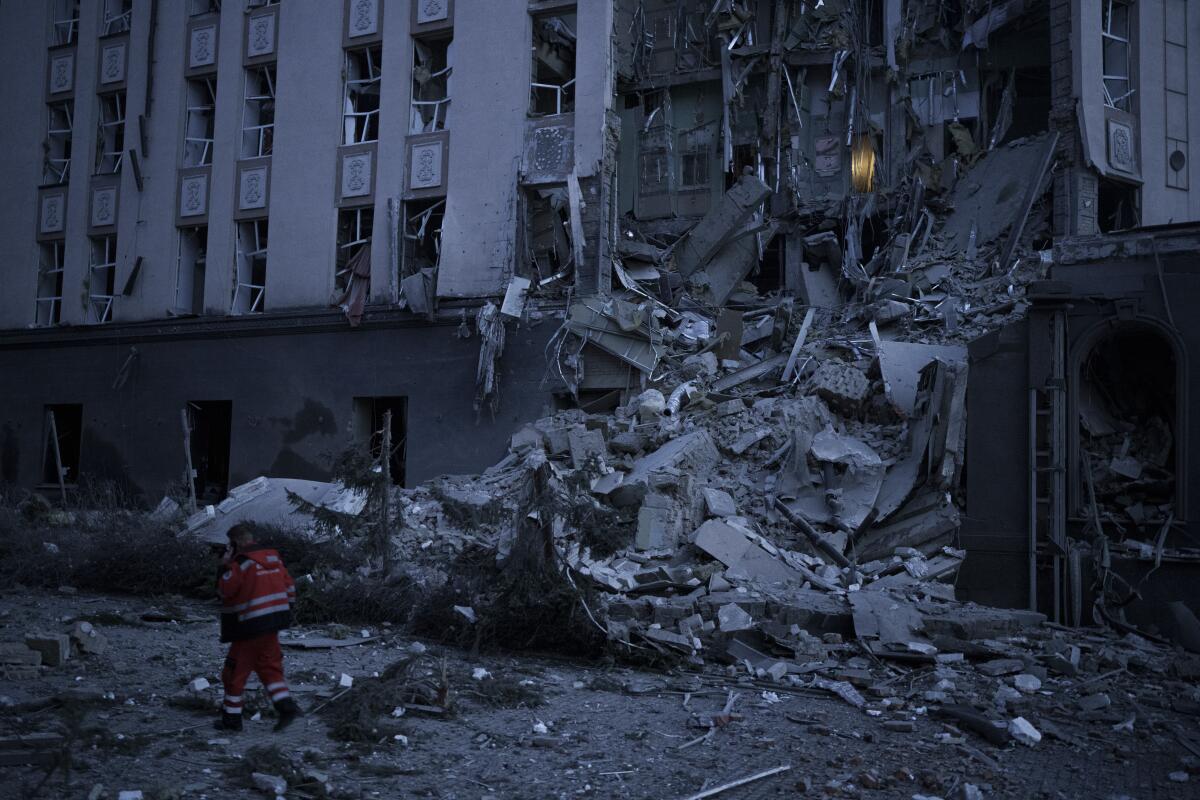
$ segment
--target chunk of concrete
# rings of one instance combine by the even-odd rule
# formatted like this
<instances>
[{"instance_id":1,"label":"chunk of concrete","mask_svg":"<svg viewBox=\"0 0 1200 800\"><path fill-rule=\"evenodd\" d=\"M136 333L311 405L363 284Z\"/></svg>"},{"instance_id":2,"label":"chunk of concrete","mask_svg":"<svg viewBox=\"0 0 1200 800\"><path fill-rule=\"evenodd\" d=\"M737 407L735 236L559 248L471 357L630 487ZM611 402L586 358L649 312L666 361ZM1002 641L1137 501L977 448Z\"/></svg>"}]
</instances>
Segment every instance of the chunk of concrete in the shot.
<instances>
[{"instance_id":1,"label":"chunk of concrete","mask_svg":"<svg viewBox=\"0 0 1200 800\"><path fill-rule=\"evenodd\" d=\"M804 583L805 576L756 544L752 544L736 562L729 566L726 573L729 578L736 580L746 580L772 584L785 583L800 585Z\"/></svg>"},{"instance_id":2,"label":"chunk of concrete","mask_svg":"<svg viewBox=\"0 0 1200 800\"><path fill-rule=\"evenodd\" d=\"M676 250L676 266L680 274L686 277L700 269L729 242L757 210L771 192L770 187L755 175L743 175L708 212L698 225L694 227L680 243Z\"/></svg>"},{"instance_id":3,"label":"chunk of concrete","mask_svg":"<svg viewBox=\"0 0 1200 800\"><path fill-rule=\"evenodd\" d=\"M706 487L702 491L707 513L715 517L731 517L737 515L737 509L733 499L729 493L722 490Z\"/></svg>"},{"instance_id":4,"label":"chunk of concrete","mask_svg":"<svg viewBox=\"0 0 1200 800\"><path fill-rule=\"evenodd\" d=\"M965 640L975 640L1017 635L1024 629L1039 627L1046 619L1044 614L1027 610L994 608L964 604L959 604L952 606L939 605L921 609L925 612L924 622L926 630L932 635L945 635Z\"/></svg>"},{"instance_id":5,"label":"chunk of concrete","mask_svg":"<svg viewBox=\"0 0 1200 800\"><path fill-rule=\"evenodd\" d=\"M977 665L976 669L983 674L990 677L998 677L1021 672L1025 666L1023 661L1019 659L995 659Z\"/></svg>"},{"instance_id":6,"label":"chunk of concrete","mask_svg":"<svg viewBox=\"0 0 1200 800\"><path fill-rule=\"evenodd\" d=\"M708 520L699 527L692 537L691 544L726 566L737 563L753 544L741 531L719 520Z\"/></svg>"},{"instance_id":7,"label":"chunk of concrete","mask_svg":"<svg viewBox=\"0 0 1200 800\"><path fill-rule=\"evenodd\" d=\"M725 632L730 632L749 629L753 627L753 618L736 604L730 603L719 608L717 615L720 629Z\"/></svg>"},{"instance_id":8,"label":"chunk of concrete","mask_svg":"<svg viewBox=\"0 0 1200 800\"><path fill-rule=\"evenodd\" d=\"M1034 675L1026 673L1022 673L1014 676L1013 683L1016 689L1023 693L1030 694L1037 691L1041 688L1042 684L1041 680Z\"/></svg>"},{"instance_id":9,"label":"chunk of concrete","mask_svg":"<svg viewBox=\"0 0 1200 800\"><path fill-rule=\"evenodd\" d=\"M621 487L612 493L611 499L615 505L625 507L639 504L645 495L651 478L656 474L671 470L688 473L699 478L710 472L720 458L709 432L701 429L672 439L654 451L636 460Z\"/></svg>"},{"instance_id":10,"label":"chunk of concrete","mask_svg":"<svg viewBox=\"0 0 1200 800\"><path fill-rule=\"evenodd\" d=\"M965 346L943 346L918 343L891 341L882 341L880 345L879 361L886 392L893 405L907 417L912 415L915 408L917 392L921 371L934 359L957 363L966 361L967 354Z\"/></svg>"},{"instance_id":11,"label":"chunk of concrete","mask_svg":"<svg viewBox=\"0 0 1200 800\"><path fill-rule=\"evenodd\" d=\"M251 776L251 782L255 789L266 794L277 797L286 794L288 787L287 781L281 777L264 773L254 772Z\"/></svg>"},{"instance_id":12,"label":"chunk of concrete","mask_svg":"<svg viewBox=\"0 0 1200 800\"><path fill-rule=\"evenodd\" d=\"M810 379L810 386L813 392L823 399L829 405L845 414L852 415L859 411L870 389L869 381L861 371L851 365L840 362L831 361L823 364L814 372Z\"/></svg>"},{"instance_id":13,"label":"chunk of concrete","mask_svg":"<svg viewBox=\"0 0 1200 800\"><path fill-rule=\"evenodd\" d=\"M1081 710L1085 712L1092 712L1101 710L1111 705L1111 700L1107 694L1103 693L1094 693L1096 694L1087 695L1080 697L1077 702Z\"/></svg>"},{"instance_id":14,"label":"chunk of concrete","mask_svg":"<svg viewBox=\"0 0 1200 800\"><path fill-rule=\"evenodd\" d=\"M662 415L666 407L666 399L662 392L656 389L648 389L636 398L635 402L639 420L643 423L654 422Z\"/></svg>"},{"instance_id":15,"label":"chunk of concrete","mask_svg":"<svg viewBox=\"0 0 1200 800\"><path fill-rule=\"evenodd\" d=\"M611 437L609 441L609 448L615 453L635 455L645 449L647 442L646 436L635 431L622 431Z\"/></svg>"},{"instance_id":16,"label":"chunk of concrete","mask_svg":"<svg viewBox=\"0 0 1200 800\"><path fill-rule=\"evenodd\" d=\"M1041 741L1042 736L1038 730L1030 723L1022 717L1018 717L1011 720L1008 724L1008 730L1014 739L1022 744L1032 747Z\"/></svg>"},{"instance_id":17,"label":"chunk of concrete","mask_svg":"<svg viewBox=\"0 0 1200 800\"><path fill-rule=\"evenodd\" d=\"M679 516L676 505L668 496L652 493L647 495L638 515L637 529L634 547L639 550L658 550L674 548L678 544L679 532Z\"/></svg>"},{"instance_id":18,"label":"chunk of concrete","mask_svg":"<svg viewBox=\"0 0 1200 800\"><path fill-rule=\"evenodd\" d=\"M25 643L28 648L40 653L42 663L52 667L61 665L69 658L71 645L69 636L61 634L34 634L25 637Z\"/></svg>"},{"instance_id":19,"label":"chunk of concrete","mask_svg":"<svg viewBox=\"0 0 1200 800\"><path fill-rule=\"evenodd\" d=\"M92 625L85 621L79 621L74 624L70 633L70 638L81 653L91 655L100 655L107 651L108 639Z\"/></svg>"},{"instance_id":20,"label":"chunk of concrete","mask_svg":"<svg viewBox=\"0 0 1200 800\"><path fill-rule=\"evenodd\" d=\"M0 648L0 665L39 666L43 663L41 651L33 650L20 643L1 643Z\"/></svg>"},{"instance_id":21,"label":"chunk of concrete","mask_svg":"<svg viewBox=\"0 0 1200 800\"><path fill-rule=\"evenodd\" d=\"M591 430L581 426L570 429L568 433L569 448L573 465L576 469L580 469L592 460L604 460L607 456L607 446L602 432L598 430Z\"/></svg>"},{"instance_id":22,"label":"chunk of concrete","mask_svg":"<svg viewBox=\"0 0 1200 800\"><path fill-rule=\"evenodd\" d=\"M532 425L527 425L512 435L510 442L510 450L515 453L518 453L535 448L541 448L544 444L544 439L540 431Z\"/></svg>"}]
</instances>

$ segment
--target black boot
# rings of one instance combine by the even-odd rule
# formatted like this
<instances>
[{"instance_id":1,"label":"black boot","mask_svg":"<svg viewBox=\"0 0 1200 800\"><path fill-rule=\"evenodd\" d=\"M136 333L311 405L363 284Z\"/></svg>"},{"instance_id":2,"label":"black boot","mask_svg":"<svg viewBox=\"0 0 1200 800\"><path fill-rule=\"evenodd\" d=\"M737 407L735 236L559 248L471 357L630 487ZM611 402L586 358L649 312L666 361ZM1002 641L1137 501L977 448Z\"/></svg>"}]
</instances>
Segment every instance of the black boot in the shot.
<instances>
[{"instance_id":1,"label":"black boot","mask_svg":"<svg viewBox=\"0 0 1200 800\"><path fill-rule=\"evenodd\" d=\"M239 732L243 730L242 718L242 714L231 714L226 712L222 712L220 719L214 723L214 727L219 731L230 732Z\"/></svg>"},{"instance_id":2,"label":"black boot","mask_svg":"<svg viewBox=\"0 0 1200 800\"><path fill-rule=\"evenodd\" d=\"M280 732L286 728L300 716L302 716L302 711L292 698L288 697L281 700L275 704L275 708L278 718L274 728L274 732Z\"/></svg>"}]
</instances>

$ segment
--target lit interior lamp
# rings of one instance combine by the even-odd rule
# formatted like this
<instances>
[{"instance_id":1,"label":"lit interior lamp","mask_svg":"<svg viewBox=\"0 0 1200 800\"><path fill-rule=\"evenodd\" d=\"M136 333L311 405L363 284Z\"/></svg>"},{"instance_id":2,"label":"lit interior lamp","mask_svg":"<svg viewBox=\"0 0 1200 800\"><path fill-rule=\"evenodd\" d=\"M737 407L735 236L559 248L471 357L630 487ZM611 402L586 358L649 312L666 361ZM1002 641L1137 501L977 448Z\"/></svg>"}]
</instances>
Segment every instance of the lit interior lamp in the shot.
<instances>
[{"instance_id":1,"label":"lit interior lamp","mask_svg":"<svg viewBox=\"0 0 1200 800\"><path fill-rule=\"evenodd\" d=\"M860 135L854 143L851 158L851 173L853 190L858 193L870 193L873 189L876 157L870 135Z\"/></svg>"}]
</instances>

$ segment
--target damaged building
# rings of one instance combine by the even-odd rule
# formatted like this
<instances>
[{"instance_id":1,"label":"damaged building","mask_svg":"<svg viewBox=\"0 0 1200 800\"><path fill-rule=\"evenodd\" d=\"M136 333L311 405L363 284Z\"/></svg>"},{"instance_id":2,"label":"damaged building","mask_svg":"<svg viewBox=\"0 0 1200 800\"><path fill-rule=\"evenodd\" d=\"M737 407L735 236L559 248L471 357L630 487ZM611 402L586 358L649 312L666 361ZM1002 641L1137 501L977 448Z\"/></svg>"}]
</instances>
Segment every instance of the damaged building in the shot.
<instances>
[{"instance_id":1,"label":"damaged building","mask_svg":"<svg viewBox=\"0 0 1200 800\"><path fill-rule=\"evenodd\" d=\"M603 462L592 492L626 511L642 552L671 548L706 515L676 503L683 487L651 476L723 459L724 494L762 527L787 527L835 570L869 564L898 582L883 562L900 549L956 581L959 598L1039 609L1069 623L1187 598L1182 576L1200 554L1188 520L1200 498L1189 499L1188 355L1200 335L1189 321L1200 192L1189 132L1200 120L1188 88L1200 80L1200 14L1184 0L1006 0L498 0L492 3L263 0L57 0L0 8L5 105L15 123L4 131L6 290L0 298L0 368L14 377L0 405L3 481L68 493L87 477L117 481L149 498L183 477L211 501L256 475L327 480L333 455L353 441L370 442L388 411L402 457L391 473L409 486L539 448L583 471ZM712 526L705 551L732 568L750 551L728 552ZM813 562L773 565L829 584Z\"/></svg>"}]
</instances>

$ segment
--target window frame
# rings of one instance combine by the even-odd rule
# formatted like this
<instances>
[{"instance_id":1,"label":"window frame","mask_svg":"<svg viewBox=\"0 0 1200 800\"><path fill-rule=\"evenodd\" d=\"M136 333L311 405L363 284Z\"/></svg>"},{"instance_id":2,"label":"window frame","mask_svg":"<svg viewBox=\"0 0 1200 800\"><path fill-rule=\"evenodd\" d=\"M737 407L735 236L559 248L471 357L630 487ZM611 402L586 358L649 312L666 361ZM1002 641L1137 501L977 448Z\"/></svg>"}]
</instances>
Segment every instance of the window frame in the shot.
<instances>
[{"instance_id":1,"label":"window frame","mask_svg":"<svg viewBox=\"0 0 1200 800\"><path fill-rule=\"evenodd\" d=\"M114 232L88 237L90 246L88 272L88 308L89 316L94 324L104 324L113 321L113 307L116 294L116 272L118 248L117 236ZM103 281L106 293L96 293L96 282L98 277ZM104 261L97 261L97 245L102 247ZM103 311L97 312L98 303L103 303Z\"/></svg>"},{"instance_id":2,"label":"window frame","mask_svg":"<svg viewBox=\"0 0 1200 800\"><path fill-rule=\"evenodd\" d=\"M240 159L267 157L273 154L273 140L277 91L277 70L275 62L246 67L244 71ZM258 91L262 91L260 80L265 78L266 94L250 94L252 75ZM247 125L251 103L256 103L257 124ZM256 143L252 153L246 146L247 135L254 135ZM269 105L270 111L270 123L262 123L263 110Z\"/></svg>"},{"instance_id":3,"label":"window frame","mask_svg":"<svg viewBox=\"0 0 1200 800\"><path fill-rule=\"evenodd\" d=\"M344 49L343 72L343 85L342 146L365 144L379 141L382 80L382 43L377 43L359 47ZM374 109L359 110L352 97L368 96L372 85L375 89L376 104ZM356 70L359 65L354 59L362 56L367 71L365 77L352 78L352 68ZM357 87L357 95L352 94L353 87ZM358 129L361 121L361 135Z\"/></svg>"},{"instance_id":4,"label":"window frame","mask_svg":"<svg viewBox=\"0 0 1200 800\"><path fill-rule=\"evenodd\" d=\"M1136 4L1134 0L1104 0L1101 12L1101 83L1104 106L1129 113L1134 113L1135 108L1134 99L1137 91L1134 85L1134 59ZM1125 75L1108 72L1111 68L1118 65L1111 64L1109 58L1110 46L1119 47L1123 54ZM1114 6L1124 10L1124 32L1114 32L1113 25L1114 16L1113 12ZM1126 91L1114 97L1110 89L1110 82L1124 83Z\"/></svg>"},{"instance_id":5,"label":"window frame","mask_svg":"<svg viewBox=\"0 0 1200 800\"><path fill-rule=\"evenodd\" d=\"M231 313L235 315L265 313L266 274L269 256L269 219L265 217L236 221L235 248L236 268L234 294L231 304ZM253 249L245 250L243 233L248 230L253 232ZM245 310L239 310L238 301L244 289L249 295L249 300ZM261 283L255 283L255 265L261 260Z\"/></svg>"},{"instance_id":6,"label":"window frame","mask_svg":"<svg viewBox=\"0 0 1200 800\"><path fill-rule=\"evenodd\" d=\"M38 276L35 300L35 327L48 327L60 324L65 268L65 239L55 239L39 243L39 253ZM46 278L52 278L53 288L51 294L44 294ZM48 302L49 308L43 322L43 309ZM50 260L52 264L46 264L48 248L52 256Z\"/></svg>"},{"instance_id":7,"label":"window frame","mask_svg":"<svg viewBox=\"0 0 1200 800\"><path fill-rule=\"evenodd\" d=\"M127 101L126 91L122 89L98 95L97 135L94 174L98 175L119 174L123 163ZM110 110L114 113L113 118L108 117ZM107 134L111 130L115 130L110 138ZM111 168L105 167L111 158ZM114 149L108 149L110 140ZM112 107L108 105L111 101Z\"/></svg>"},{"instance_id":8,"label":"window frame","mask_svg":"<svg viewBox=\"0 0 1200 800\"><path fill-rule=\"evenodd\" d=\"M182 148L182 163L184 167L211 166L213 158L213 145L215 137L215 121L217 82L217 76L214 74L186 79L185 102L185 112ZM209 98L209 104L193 105L193 89L202 84ZM193 136L193 121L205 119L204 111L207 111L207 122L204 126L207 137ZM194 143L202 143L199 158L195 160L189 156L190 148Z\"/></svg>"}]
</instances>

